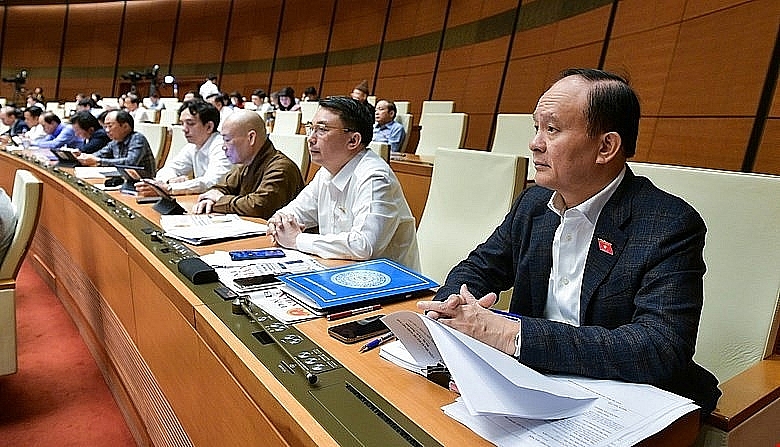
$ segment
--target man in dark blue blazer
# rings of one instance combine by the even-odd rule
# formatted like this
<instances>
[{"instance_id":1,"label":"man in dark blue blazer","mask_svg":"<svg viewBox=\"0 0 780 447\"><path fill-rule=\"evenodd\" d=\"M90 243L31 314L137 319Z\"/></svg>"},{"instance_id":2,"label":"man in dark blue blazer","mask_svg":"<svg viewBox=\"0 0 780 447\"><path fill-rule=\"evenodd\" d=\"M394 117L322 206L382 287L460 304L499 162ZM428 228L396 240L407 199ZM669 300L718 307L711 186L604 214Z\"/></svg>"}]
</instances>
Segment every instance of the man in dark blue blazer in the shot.
<instances>
[{"instance_id":1,"label":"man in dark blue blazer","mask_svg":"<svg viewBox=\"0 0 780 447\"><path fill-rule=\"evenodd\" d=\"M537 185L524 191L499 227L463 261L453 268L433 301L417 303L419 308L431 316L518 359L522 363L541 371L641 383L648 383L693 399L706 415L713 410L720 394L715 377L692 360L703 299L705 224L696 211L684 201L658 189L646 178L635 176L625 163L635 152L640 110L636 95L624 79L604 71L588 69L570 69L540 98L533 116L537 133L529 145L533 151ZM509 310L521 319L508 319L486 309L495 303L499 291L514 288Z\"/></svg>"}]
</instances>

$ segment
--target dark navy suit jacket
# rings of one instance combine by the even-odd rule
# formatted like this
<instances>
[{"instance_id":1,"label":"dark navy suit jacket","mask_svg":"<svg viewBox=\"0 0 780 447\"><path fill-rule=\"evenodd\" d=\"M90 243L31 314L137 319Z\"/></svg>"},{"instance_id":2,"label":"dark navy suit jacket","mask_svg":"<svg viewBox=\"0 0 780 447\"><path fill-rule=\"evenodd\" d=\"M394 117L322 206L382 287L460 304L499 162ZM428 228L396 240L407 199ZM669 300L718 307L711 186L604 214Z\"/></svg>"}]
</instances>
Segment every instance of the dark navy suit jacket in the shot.
<instances>
[{"instance_id":1,"label":"dark navy suit jacket","mask_svg":"<svg viewBox=\"0 0 780 447\"><path fill-rule=\"evenodd\" d=\"M579 327L546 320L544 314L549 277L552 265L552 240L561 218L546 206L554 191L537 186L524 190L502 223L489 238L451 271L435 298L444 299L465 283L476 297L514 287L509 311L523 316L520 362L542 371L651 384L690 398L701 406L704 415L713 410L720 394L715 377L692 361L703 298L705 224L696 211L682 200L660 190L644 177L636 177L628 167L624 179L604 207L598 219L587 257L582 283ZM599 239L609 244L612 253L603 245L600 250Z\"/></svg>"}]
</instances>

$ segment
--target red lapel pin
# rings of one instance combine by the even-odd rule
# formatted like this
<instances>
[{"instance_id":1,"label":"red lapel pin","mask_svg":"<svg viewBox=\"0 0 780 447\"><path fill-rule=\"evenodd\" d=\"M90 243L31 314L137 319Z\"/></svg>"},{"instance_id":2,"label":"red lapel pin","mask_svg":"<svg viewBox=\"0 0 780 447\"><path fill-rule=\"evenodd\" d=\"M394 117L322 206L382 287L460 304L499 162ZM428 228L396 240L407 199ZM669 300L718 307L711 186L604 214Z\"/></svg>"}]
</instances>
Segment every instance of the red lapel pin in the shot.
<instances>
[{"instance_id":1,"label":"red lapel pin","mask_svg":"<svg viewBox=\"0 0 780 447\"><path fill-rule=\"evenodd\" d=\"M613 251L611 243L599 238L598 241L599 250L610 255L613 255Z\"/></svg>"}]
</instances>

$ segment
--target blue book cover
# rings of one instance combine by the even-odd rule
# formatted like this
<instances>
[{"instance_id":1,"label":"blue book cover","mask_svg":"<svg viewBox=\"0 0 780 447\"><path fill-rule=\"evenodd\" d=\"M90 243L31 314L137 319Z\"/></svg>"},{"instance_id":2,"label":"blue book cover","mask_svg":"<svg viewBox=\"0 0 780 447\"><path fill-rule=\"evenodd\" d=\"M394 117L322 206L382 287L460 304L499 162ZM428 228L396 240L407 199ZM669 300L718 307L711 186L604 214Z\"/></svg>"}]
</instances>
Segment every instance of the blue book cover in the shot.
<instances>
[{"instance_id":1,"label":"blue book cover","mask_svg":"<svg viewBox=\"0 0 780 447\"><path fill-rule=\"evenodd\" d=\"M341 267L303 273L280 276L279 279L292 289L296 296L305 298L309 305L321 310L339 308L368 301L376 302L386 298L402 296L437 286L438 284L419 273L388 259L377 259L355 263Z\"/></svg>"}]
</instances>

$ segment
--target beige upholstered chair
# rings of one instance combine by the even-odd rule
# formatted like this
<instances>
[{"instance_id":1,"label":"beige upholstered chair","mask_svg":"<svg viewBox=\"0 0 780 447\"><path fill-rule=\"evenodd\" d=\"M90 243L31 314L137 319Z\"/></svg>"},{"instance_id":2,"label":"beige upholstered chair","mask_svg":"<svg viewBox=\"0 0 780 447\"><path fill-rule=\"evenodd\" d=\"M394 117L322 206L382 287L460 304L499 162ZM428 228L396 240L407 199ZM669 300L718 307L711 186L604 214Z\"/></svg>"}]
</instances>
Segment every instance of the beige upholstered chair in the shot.
<instances>
[{"instance_id":1,"label":"beige upholstered chair","mask_svg":"<svg viewBox=\"0 0 780 447\"><path fill-rule=\"evenodd\" d=\"M416 149L415 154L423 156L433 156L438 147L462 147L465 140L466 131L468 122L468 115L464 113L431 113L426 116L426 124L421 127L419 141Z\"/></svg>"},{"instance_id":2,"label":"beige upholstered chair","mask_svg":"<svg viewBox=\"0 0 780 447\"><path fill-rule=\"evenodd\" d=\"M390 154L390 147L387 143L383 143L371 141L367 147L373 151L387 162L389 162Z\"/></svg>"},{"instance_id":3,"label":"beige upholstered chair","mask_svg":"<svg viewBox=\"0 0 780 447\"><path fill-rule=\"evenodd\" d=\"M33 174L25 170L17 170L11 199L17 214L17 223L13 239L5 258L0 261L0 375L16 373L17 368L15 305L15 281L23 259L26 254L37 225L40 208L43 185Z\"/></svg>"},{"instance_id":4,"label":"beige upholstered chair","mask_svg":"<svg viewBox=\"0 0 780 447\"><path fill-rule=\"evenodd\" d=\"M422 126L424 123L427 114L436 113L450 113L454 112L454 101L430 100L432 101L423 101L421 111L420 120L419 124Z\"/></svg>"},{"instance_id":5,"label":"beige upholstered chair","mask_svg":"<svg viewBox=\"0 0 780 447\"><path fill-rule=\"evenodd\" d=\"M701 214L707 226L707 233L704 254L707 271L704 277L704 301L695 354L696 361L716 375L724 392L709 422L718 426L721 422L735 426L717 428L707 424L705 430L709 445L774 445L778 440L777 422L780 418L780 399L764 397L766 406L758 406L762 413L748 418L742 410L735 411L735 402L743 405L761 400L749 393L761 387L755 380L757 370L767 386L780 390L780 358L771 356L776 345L780 318L780 196L780 177L684 167L631 163L631 167L637 175L647 176L659 187L686 200ZM770 369L777 370L773 378L765 372ZM768 416L771 424L761 424ZM742 415L730 414L732 410Z\"/></svg>"},{"instance_id":6,"label":"beige upholstered chair","mask_svg":"<svg viewBox=\"0 0 780 447\"><path fill-rule=\"evenodd\" d=\"M188 142L184 134L184 130L183 126L179 125L174 125L169 127L170 138L170 142L166 160L175 157Z\"/></svg>"},{"instance_id":7,"label":"beige upholstered chair","mask_svg":"<svg viewBox=\"0 0 780 447\"><path fill-rule=\"evenodd\" d=\"M178 108L170 108L169 109L167 105L166 108L160 111L159 110L160 116L158 123L164 126L169 126L179 124L179 117Z\"/></svg>"},{"instance_id":8,"label":"beige upholstered chair","mask_svg":"<svg viewBox=\"0 0 780 447\"><path fill-rule=\"evenodd\" d=\"M409 111L410 105L410 101L393 101L396 107L396 111L397 115L400 114L408 114L411 112Z\"/></svg>"},{"instance_id":9,"label":"beige upholstered chair","mask_svg":"<svg viewBox=\"0 0 780 447\"><path fill-rule=\"evenodd\" d=\"M498 114L495 133L491 148L491 152L500 153L517 154L525 157L529 159L529 164L527 176L528 181L535 179L535 169L532 162L533 155L528 145L535 135L534 123L532 114Z\"/></svg>"},{"instance_id":10,"label":"beige upholstered chair","mask_svg":"<svg viewBox=\"0 0 780 447\"><path fill-rule=\"evenodd\" d=\"M272 133L269 137L275 148L289 157L299 168L304 179L307 178L310 162L310 156L308 148L307 137L299 134L289 135Z\"/></svg>"},{"instance_id":11,"label":"beige upholstered chair","mask_svg":"<svg viewBox=\"0 0 780 447\"><path fill-rule=\"evenodd\" d=\"M397 113L396 117L396 121L402 124L404 128L405 134L404 138L399 148L399 152L405 152L409 140L412 127L413 115L406 113Z\"/></svg>"},{"instance_id":12,"label":"beige upholstered chair","mask_svg":"<svg viewBox=\"0 0 780 447\"><path fill-rule=\"evenodd\" d=\"M272 133L274 134L287 135L292 135L297 134L301 123L301 111L276 111L274 121Z\"/></svg>"},{"instance_id":13,"label":"beige upholstered chair","mask_svg":"<svg viewBox=\"0 0 780 447\"><path fill-rule=\"evenodd\" d=\"M145 136L150 145L152 152L154 155L158 166L161 166L164 162L164 158L166 155L167 133L167 126L153 123L135 123L134 129Z\"/></svg>"},{"instance_id":14,"label":"beige upholstered chair","mask_svg":"<svg viewBox=\"0 0 780 447\"><path fill-rule=\"evenodd\" d=\"M305 101L300 103L301 109L301 123L307 123L312 121L314 116L316 112L319 107L319 103L315 101Z\"/></svg>"},{"instance_id":15,"label":"beige upholstered chair","mask_svg":"<svg viewBox=\"0 0 780 447\"><path fill-rule=\"evenodd\" d=\"M501 222L510 209L512 203L525 186L527 159L516 155L500 154L476 150L439 148L435 153L435 160L427 202L418 228L417 235L421 261L422 273L441 284L453 266L462 260L480 243L484 241ZM464 173L468 173L468 181L464 181Z\"/></svg>"}]
</instances>

